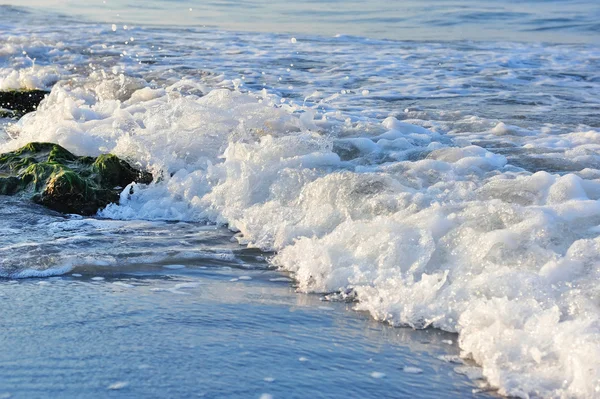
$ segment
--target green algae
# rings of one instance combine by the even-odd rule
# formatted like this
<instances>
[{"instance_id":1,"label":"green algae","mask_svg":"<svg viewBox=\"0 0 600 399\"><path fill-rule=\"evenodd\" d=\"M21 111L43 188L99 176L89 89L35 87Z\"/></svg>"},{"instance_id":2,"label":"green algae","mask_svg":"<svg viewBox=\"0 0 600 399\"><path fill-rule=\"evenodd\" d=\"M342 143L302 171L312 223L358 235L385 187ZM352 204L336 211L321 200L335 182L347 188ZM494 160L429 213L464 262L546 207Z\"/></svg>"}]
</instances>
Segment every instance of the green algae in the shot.
<instances>
[{"instance_id":1,"label":"green algae","mask_svg":"<svg viewBox=\"0 0 600 399\"><path fill-rule=\"evenodd\" d=\"M96 158L84 156L76 156L58 144L33 142L13 152L0 154L0 195L17 195L29 198L38 203L60 212L93 215L100 209L113 202L118 202L120 193L125 186L132 182L148 183L152 182L152 175L135 169L125 161L111 154L102 155Z\"/></svg>"}]
</instances>

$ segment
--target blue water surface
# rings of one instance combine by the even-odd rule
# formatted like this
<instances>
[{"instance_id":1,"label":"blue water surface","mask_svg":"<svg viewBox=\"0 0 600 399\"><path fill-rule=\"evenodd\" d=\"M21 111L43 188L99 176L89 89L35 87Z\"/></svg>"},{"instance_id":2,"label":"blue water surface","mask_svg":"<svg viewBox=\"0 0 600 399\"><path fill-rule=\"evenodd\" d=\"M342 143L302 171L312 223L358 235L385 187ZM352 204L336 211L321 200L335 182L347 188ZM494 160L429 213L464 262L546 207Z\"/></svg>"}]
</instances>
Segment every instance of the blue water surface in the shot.
<instances>
[{"instance_id":1,"label":"blue water surface","mask_svg":"<svg viewBox=\"0 0 600 399\"><path fill-rule=\"evenodd\" d=\"M490 1L466 0L391 1L379 0L362 1L358 0L300 0L296 1L274 0L216 0L207 2L194 0L98 0L91 2L84 0L2 0L0 4L10 4L16 6L34 7L39 10L58 12L99 22L160 25L207 26L231 30L328 35L342 34L399 40L477 40L540 41L560 43L584 42L589 43L600 43L600 2L592 0L567 0L563 1L547 0L494 0Z\"/></svg>"}]
</instances>

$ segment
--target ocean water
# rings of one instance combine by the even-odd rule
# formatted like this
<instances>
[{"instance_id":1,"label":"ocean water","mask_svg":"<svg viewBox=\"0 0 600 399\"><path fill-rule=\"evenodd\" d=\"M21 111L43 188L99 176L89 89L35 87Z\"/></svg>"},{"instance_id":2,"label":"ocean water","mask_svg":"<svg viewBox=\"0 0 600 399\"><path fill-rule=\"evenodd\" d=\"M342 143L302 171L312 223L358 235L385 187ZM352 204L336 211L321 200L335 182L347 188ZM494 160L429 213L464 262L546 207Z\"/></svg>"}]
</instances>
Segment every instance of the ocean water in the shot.
<instances>
[{"instance_id":1,"label":"ocean water","mask_svg":"<svg viewBox=\"0 0 600 399\"><path fill-rule=\"evenodd\" d=\"M600 4L590 1L424 1L391 6L378 1L274 2L109 1L92 3L27 1L0 6L0 89L45 88L52 91L36 111L18 120L0 120L0 153L34 141L54 141L82 156L111 152L162 177L156 184L127 186L119 201L90 218L55 214L17 199L1 198L0 282L3 310L0 368L18 371L0 389L25 398L65 389L66 395L146 395L228 397L308 396L341 397L460 397L491 394L528 398L600 398L600 96ZM22 363L11 350L23 334L31 337L49 356L39 361L31 351ZM121 329L125 347L109 345L120 337L98 331ZM231 378L246 373L244 356L254 357L251 377ZM94 334L89 339L86 308L94 318ZM249 342L247 348L220 348L225 343ZM71 350L63 341L88 336ZM79 371L71 384L60 382L71 371ZM152 343L167 339L165 351ZM216 350L205 350L216 335ZM221 360L222 368L205 368ZM104 346L112 349L98 360ZM319 364L302 368L317 357Z\"/></svg>"},{"instance_id":2,"label":"ocean water","mask_svg":"<svg viewBox=\"0 0 600 399\"><path fill-rule=\"evenodd\" d=\"M280 272L268 269L259 252L241 249L227 240L230 235L227 229L203 225L148 222L125 223L108 220L89 220L79 223L36 207L9 200L2 218L26 225L25 214L39 224L63 228L63 242L53 233L41 257L70 248L96 258L105 257L116 247L121 261L112 265L79 265L59 277L1 280L2 318L0 322L0 395L4 398L84 397L89 398L124 397L212 398L307 397L399 397L448 398L476 396L472 392L486 389L482 379L471 381L468 376L482 377L475 364L460 361L455 335L435 330L394 329L372 320L367 314L350 313L350 304L321 302L318 296L299 295L290 289L290 279ZM150 261L147 257L161 251L157 245L172 252L170 261ZM184 239L197 253L184 255L176 249ZM29 242L41 242L29 235Z\"/></svg>"}]
</instances>

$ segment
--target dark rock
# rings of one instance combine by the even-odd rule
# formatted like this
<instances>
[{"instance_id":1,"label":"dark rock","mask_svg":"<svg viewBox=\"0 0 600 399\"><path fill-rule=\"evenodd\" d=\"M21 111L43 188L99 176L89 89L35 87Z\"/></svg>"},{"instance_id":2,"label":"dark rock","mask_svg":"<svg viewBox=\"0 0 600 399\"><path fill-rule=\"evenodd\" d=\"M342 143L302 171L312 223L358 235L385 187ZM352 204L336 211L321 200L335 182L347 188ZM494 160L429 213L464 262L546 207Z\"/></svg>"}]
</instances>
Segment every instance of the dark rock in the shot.
<instances>
[{"instance_id":1,"label":"dark rock","mask_svg":"<svg viewBox=\"0 0 600 399\"><path fill-rule=\"evenodd\" d=\"M152 182L152 174L134 169L126 162L111 154L102 155L96 158L83 156L77 157L59 145L50 143L31 143L18 150L0 155L0 195L18 195L30 198L35 202L60 212L87 215L93 215L100 209L113 202L118 202L120 193L125 186L132 182L148 183Z\"/></svg>"},{"instance_id":2,"label":"dark rock","mask_svg":"<svg viewBox=\"0 0 600 399\"><path fill-rule=\"evenodd\" d=\"M17 90L13 91L4 91L0 92L0 117L5 118L18 118L29 112L36 110L39 104L49 93L48 91L40 90Z\"/></svg>"}]
</instances>

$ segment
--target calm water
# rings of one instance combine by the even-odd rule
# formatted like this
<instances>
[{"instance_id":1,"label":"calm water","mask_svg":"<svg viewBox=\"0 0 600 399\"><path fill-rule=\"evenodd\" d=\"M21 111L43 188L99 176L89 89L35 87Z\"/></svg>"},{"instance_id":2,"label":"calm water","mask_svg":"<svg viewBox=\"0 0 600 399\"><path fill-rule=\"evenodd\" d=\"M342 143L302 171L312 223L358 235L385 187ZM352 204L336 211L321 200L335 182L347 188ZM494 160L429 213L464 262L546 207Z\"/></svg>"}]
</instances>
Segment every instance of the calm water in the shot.
<instances>
[{"instance_id":1,"label":"calm water","mask_svg":"<svg viewBox=\"0 0 600 399\"><path fill-rule=\"evenodd\" d=\"M164 179L148 186L131 186L120 199L92 219L54 214L14 198L0 198L0 291L3 317L0 339L0 391L19 397L55 395L217 397L304 396L343 397L459 397L494 394L520 397L591 398L600 393L600 294L596 283L600 277L600 56L597 2L569 1L446 1L406 2L393 6L383 2L133 2L22 2L0 7L0 90L43 88L53 90L36 111L18 121L0 119L0 153L34 141L54 141L81 155L116 154Z\"/></svg>"},{"instance_id":2,"label":"calm water","mask_svg":"<svg viewBox=\"0 0 600 399\"><path fill-rule=\"evenodd\" d=\"M494 40L598 43L600 39L600 3L592 0L527 0L523 1L501 0L484 1L472 0L387 1L379 0L360 1L356 0L301 0L297 1L271 0L216 0L208 2L189 0L166 1L162 0L141 1L137 0L23 0L17 1L3 0L0 4L34 7L39 10L58 12L99 22L161 25L195 27L201 26L244 31L295 33L329 36L339 34L364 36L383 39L404 40Z\"/></svg>"}]
</instances>

